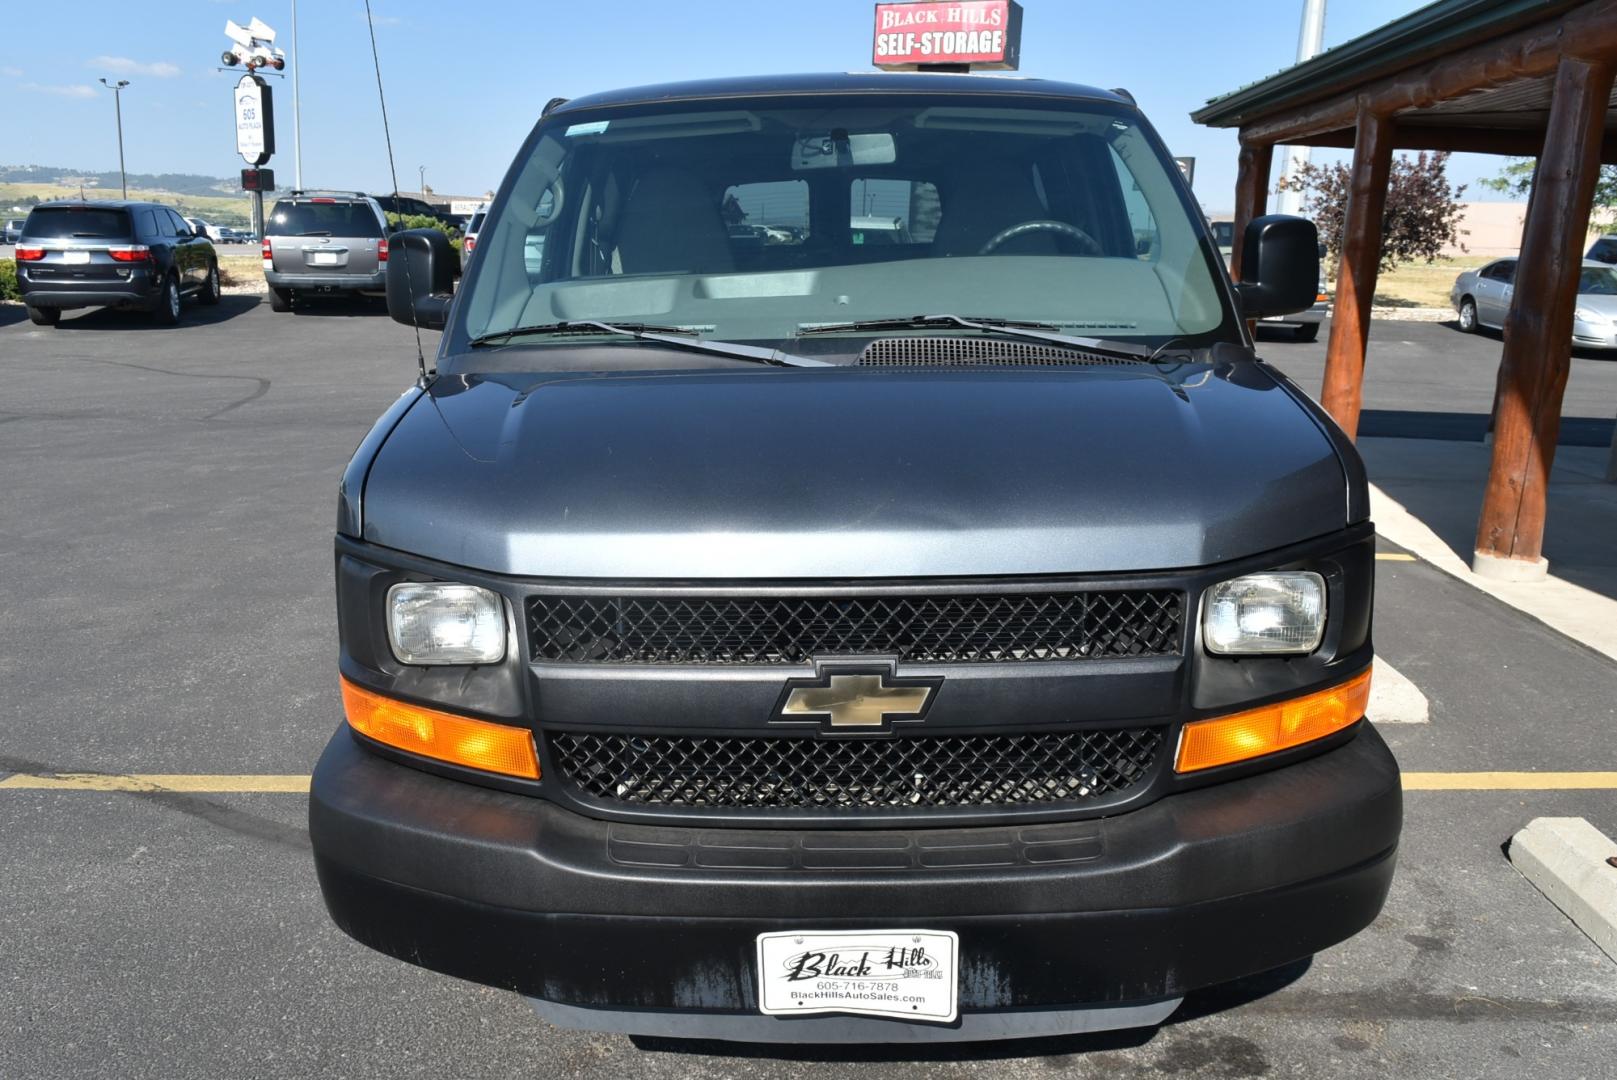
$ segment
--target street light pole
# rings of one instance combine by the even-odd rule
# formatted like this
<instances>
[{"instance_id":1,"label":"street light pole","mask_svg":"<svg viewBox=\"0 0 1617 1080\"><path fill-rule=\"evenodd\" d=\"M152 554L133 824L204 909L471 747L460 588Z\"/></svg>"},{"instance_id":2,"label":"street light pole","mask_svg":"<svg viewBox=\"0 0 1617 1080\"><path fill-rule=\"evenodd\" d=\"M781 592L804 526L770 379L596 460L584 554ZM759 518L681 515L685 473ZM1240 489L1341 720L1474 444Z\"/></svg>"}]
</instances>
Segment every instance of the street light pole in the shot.
<instances>
[{"instance_id":1,"label":"street light pole","mask_svg":"<svg viewBox=\"0 0 1617 1080\"><path fill-rule=\"evenodd\" d=\"M294 161L295 188L303 190L301 167L300 67L298 52L297 0L291 0L292 52L291 60L293 71Z\"/></svg>"},{"instance_id":2,"label":"street light pole","mask_svg":"<svg viewBox=\"0 0 1617 1080\"><path fill-rule=\"evenodd\" d=\"M1324 24L1326 12L1326 0L1304 0L1296 60L1299 65L1322 52ZM1276 147L1275 156L1281 161L1281 175L1288 180L1295 180L1295 173L1303 168L1310 160L1310 147ZM1287 188L1279 193L1277 213L1299 215L1302 205L1302 194L1294 184L1288 184Z\"/></svg>"},{"instance_id":3,"label":"street light pole","mask_svg":"<svg viewBox=\"0 0 1617 1080\"><path fill-rule=\"evenodd\" d=\"M418 165L418 190L424 199L426 191L424 180L425 165Z\"/></svg>"},{"instance_id":4,"label":"street light pole","mask_svg":"<svg viewBox=\"0 0 1617 1080\"><path fill-rule=\"evenodd\" d=\"M127 175L125 169L124 151L121 122L121 90L129 85L129 80L119 80L115 83L109 81L105 78L101 78L100 82L105 86L113 90L115 97L115 113L116 117L122 193L122 198L127 200Z\"/></svg>"}]
</instances>

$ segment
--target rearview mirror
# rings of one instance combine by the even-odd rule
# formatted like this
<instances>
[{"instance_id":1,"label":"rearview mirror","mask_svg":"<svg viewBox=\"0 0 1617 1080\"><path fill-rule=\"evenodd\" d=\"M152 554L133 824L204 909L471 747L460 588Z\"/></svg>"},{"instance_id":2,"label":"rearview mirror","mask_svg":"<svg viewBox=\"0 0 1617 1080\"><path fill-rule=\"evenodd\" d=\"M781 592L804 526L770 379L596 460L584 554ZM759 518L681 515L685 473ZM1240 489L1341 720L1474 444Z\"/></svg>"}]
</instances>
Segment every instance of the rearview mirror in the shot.
<instances>
[{"instance_id":1,"label":"rearview mirror","mask_svg":"<svg viewBox=\"0 0 1617 1080\"><path fill-rule=\"evenodd\" d=\"M886 132L850 134L843 129L821 133L799 134L794 144L791 165L794 171L837 167L887 165L896 162L896 146L892 134Z\"/></svg>"},{"instance_id":2,"label":"rearview mirror","mask_svg":"<svg viewBox=\"0 0 1617 1080\"><path fill-rule=\"evenodd\" d=\"M444 328L461 260L444 233L438 229L420 228L392 234L388 239L389 251L386 279L386 297L389 314L398 322L433 329Z\"/></svg>"},{"instance_id":3,"label":"rearview mirror","mask_svg":"<svg viewBox=\"0 0 1617 1080\"><path fill-rule=\"evenodd\" d=\"M1238 289L1243 317L1252 319L1291 314L1308 309L1316 302L1319 274L1319 242L1315 225L1306 219L1287 215L1268 215L1251 220L1244 233Z\"/></svg>"}]
</instances>

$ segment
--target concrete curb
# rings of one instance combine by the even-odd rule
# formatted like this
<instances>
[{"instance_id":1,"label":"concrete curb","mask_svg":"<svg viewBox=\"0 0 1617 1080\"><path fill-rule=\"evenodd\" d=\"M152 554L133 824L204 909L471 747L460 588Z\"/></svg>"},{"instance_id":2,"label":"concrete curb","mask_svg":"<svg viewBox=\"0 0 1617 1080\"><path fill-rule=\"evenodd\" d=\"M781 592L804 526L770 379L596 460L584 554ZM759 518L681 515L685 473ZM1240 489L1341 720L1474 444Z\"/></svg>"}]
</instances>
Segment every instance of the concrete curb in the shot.
<instances>
[{"instance_id":1,"label":"concrete curb","mask_svg":"<svg viewBox=\"0 0 1617 1080\"><path fill-rule=\"evenodd\" d=\"M1395 321L1442 322L1454 320L1457 316L1453 308L1447 307L1423 308L1418 307L1372 306L1372 319Z\"/></svg>"},{"instance_id":2,"label":"concrete curb","mask_svg":"<svg viewBox=\"0 0 1617 1080\"><path fill-rule=\"evenodd\" d=\"M1536 818L1511 838L1508 853L1511 863L1610 957L1617 961L1617 867L1609 866L1606 860L1617 855L1617 845L1583 818Z\"/></svg>"},{"instance_id":3,"label":"concrete curb","mask_svg":"<svg viewBox=\"0 0 1617 1080\"><path fill-rule=\"evenodd\" d=\"M1430 718L1429 702L1423 692L1409 679L1390 665L1384 658L1378 655L1375 662L1367 714L1373 722L1385 724L1429 723Z\"/></svg>"}]
</instances>

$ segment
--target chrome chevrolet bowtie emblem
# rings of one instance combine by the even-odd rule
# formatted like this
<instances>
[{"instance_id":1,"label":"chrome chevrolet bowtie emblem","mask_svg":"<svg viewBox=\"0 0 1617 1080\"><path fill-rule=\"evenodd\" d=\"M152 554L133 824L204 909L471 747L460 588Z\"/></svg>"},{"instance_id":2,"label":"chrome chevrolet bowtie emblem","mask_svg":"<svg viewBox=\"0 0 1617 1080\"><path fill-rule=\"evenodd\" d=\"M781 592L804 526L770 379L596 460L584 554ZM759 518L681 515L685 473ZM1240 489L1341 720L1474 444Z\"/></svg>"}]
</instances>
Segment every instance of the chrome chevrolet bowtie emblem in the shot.
<instances>
[{"instance_id":1,"label":"chrome chevrolet bowtie emblem","mask_svg":"<svg viewBox=\"0 0 1617 1080\"><path fill-rule=\"evenodd\" d=\"M785 723L817 723L833 733L877 733L888 730L892 721L919 721L925 714L941 678L897 678L891 666L821 663L816 678L789 681L783 695L774 720Z\"/></svg>"}]
</instances>

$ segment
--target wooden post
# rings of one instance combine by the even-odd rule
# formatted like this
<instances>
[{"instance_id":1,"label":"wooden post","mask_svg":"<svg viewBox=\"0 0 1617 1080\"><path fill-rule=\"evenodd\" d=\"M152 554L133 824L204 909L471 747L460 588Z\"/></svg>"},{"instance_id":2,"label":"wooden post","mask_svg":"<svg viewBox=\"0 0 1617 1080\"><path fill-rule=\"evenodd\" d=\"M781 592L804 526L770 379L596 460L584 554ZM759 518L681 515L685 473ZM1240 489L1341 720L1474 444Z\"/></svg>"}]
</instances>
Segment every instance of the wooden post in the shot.
<instances>
[{"instance_id":1,"label":"wooden post","mask_svg":"<svg viewBox=\"0 0 1617 1080\"><path fill-rule=\"evenodd\" d=\"M1230 272L1233 279L1239 280L1245 230L1248 223L1266 212L1269 181L1271 171L1273 148L1272 144L1248 144L1243 142L1240 149L1236 187Z\"/></svg>"},{"instance_id":2,"label":"wooden post","mask_svg":"<svg viewBox=\"0 0 1617 1080\"><path fill-rule=\"evenodd\" d=\"M1564 58L1557 68L1544 147L1538 164L1525 226L1512 307L1506 319L1491 469L1477 532L1473 569L1479 574L1516 580L1540 578L1548 571L1542 552L1547 486L1556 448L1563 394L1570 367L1571 332L1585 236L1600 162L1601 143L1614 76L1612 62Z\"/></svg>"},{"instance_id":3,"label":"wooden post","mask_svg":"<svg viewBox=\"0 0 1617 1080\"><path fill-rule=\"evenodd\" d=\"M1382 226L1394 139L1392 118L1362 108L1358 115L1348 203L1344 221L1341 252L1321 400L1324 407L1351 439L1355 437L1362 401L1362 385L1373 296L1375 292L1382 246Z\"/></svg>"}]
</instances>

